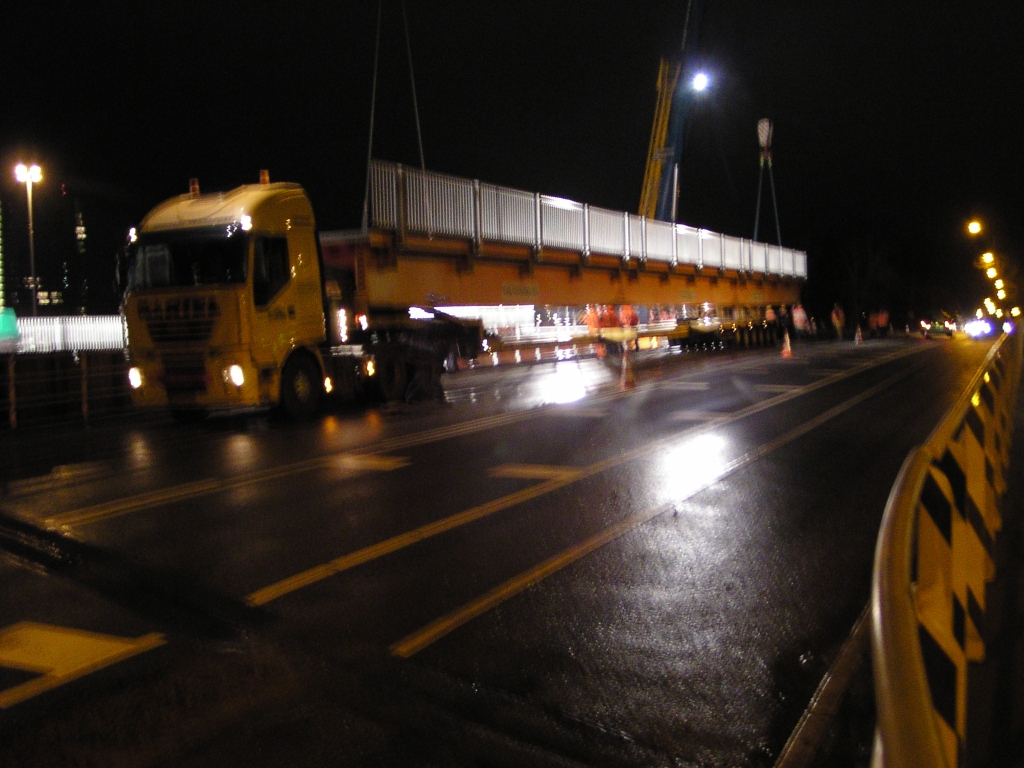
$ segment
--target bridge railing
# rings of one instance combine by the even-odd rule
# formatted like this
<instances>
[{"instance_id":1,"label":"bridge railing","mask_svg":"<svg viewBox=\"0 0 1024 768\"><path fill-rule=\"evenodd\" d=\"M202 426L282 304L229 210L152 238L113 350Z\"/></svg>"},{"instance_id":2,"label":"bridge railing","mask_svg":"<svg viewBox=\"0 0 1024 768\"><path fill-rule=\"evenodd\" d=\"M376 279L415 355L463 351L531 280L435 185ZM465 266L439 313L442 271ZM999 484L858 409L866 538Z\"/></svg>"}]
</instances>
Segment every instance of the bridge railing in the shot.
<instances>
[{"instance_id":1,"label":"bridge railing","mask_svg":"<svg viewBox=\"0 0 1024 768\"><path fill-rule=\"evenodd\" d=\"M96 316L57 316L17 318L19 337L13 344L15 351L21 354L110 350L120 350L126 346L124 320L118 315L100 315Z\"/></svg>"},{"instance_id":2,"label":"bridge railing","mask_svg":"<svg viewBox=\"0 0 1024 768\"><path fill-rule=\"evenodd\" d=\"M370 172L370 224L376 228L431 235L443 235L481 242L509 243L530 246L538 252L547 247L579 252L583 257L598 254L639 262L649 261L803 278L807 277L807 258L805 252L597 207L564 199L406 167L399 164L374 160Z\"/></svg>"},{"instance_id":3,"label":"bridge railing","mask_svg":"<svg viewBox=\"0 0 1024 768\"><path fill-rule=\"evenodd\" d=\"M17 318L18 338L4 340L0 347L0 427L50 423L71 419L89 420L94 417L124 411L130 403L125 353L125 332L122 318L117 315L98 316L57 316Z\"/></svg>"},{"instance_id":4,"label":"bridge railing","mask_svg":"<svg viewBox=\"0 0 1024 768\"><path fill-rule=\"evenodd\" d=\"M1002 525L1000 502L1004 490L1014 407L1021 369L1022 339L1019 334L1000 338L954 408L923 445L909 454L888 500L876 549L872 593L872 646L877 722L873 768L941 767L963 765L967 746L969 662L981 661L985 656L986 586L995 576L995 543Z\"/></svg>"}]
</instances>

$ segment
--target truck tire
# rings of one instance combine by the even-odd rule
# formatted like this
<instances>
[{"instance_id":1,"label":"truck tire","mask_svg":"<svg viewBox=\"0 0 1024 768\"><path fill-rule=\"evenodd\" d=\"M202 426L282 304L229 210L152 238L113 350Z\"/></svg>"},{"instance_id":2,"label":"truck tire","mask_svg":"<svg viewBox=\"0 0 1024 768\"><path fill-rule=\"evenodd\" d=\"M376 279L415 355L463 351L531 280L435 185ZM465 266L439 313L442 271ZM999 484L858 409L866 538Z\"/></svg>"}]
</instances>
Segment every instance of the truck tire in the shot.
<instances>
[{"instance_id":1,"label":"truck tire","mask_svg":"<svg viewBox=\"0 0 1024 768\"><path fill-rule=\"evenodd\" d=\"M316 363L306 355L300 354L290 358L282 373L280 406L287 417L298 420L310 418L318 411L324 393L322 380Z\"/></svg>"}]
</instances>

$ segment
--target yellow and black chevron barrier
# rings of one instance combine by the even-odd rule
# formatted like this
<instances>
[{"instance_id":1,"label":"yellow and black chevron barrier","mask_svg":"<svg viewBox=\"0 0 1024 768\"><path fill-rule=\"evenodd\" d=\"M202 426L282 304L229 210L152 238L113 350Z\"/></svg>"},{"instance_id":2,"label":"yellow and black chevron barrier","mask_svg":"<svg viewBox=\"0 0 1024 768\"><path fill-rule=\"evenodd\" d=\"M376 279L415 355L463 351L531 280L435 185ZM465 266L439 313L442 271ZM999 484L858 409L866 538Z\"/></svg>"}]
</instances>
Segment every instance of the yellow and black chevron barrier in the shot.
<instances>
[{"instance_id":1,"label":"yellow and black chevron barrier","mask_svg":"<svg viewBox=\"0 0 1024 768\"><path fill-rule=\"evenodd\" d=\"M876 548L872 594L872 648L877 716L873 768L956 767L964 764L968 714L968 663L985 660L984 640L986 584L995 577L995 543L1002 527L1000 500L1005 490L1014 407L1021 366L1021 335L1002 336L958 402L924 444L910 453L890 495Z\"/></svg>"}]
</instances>

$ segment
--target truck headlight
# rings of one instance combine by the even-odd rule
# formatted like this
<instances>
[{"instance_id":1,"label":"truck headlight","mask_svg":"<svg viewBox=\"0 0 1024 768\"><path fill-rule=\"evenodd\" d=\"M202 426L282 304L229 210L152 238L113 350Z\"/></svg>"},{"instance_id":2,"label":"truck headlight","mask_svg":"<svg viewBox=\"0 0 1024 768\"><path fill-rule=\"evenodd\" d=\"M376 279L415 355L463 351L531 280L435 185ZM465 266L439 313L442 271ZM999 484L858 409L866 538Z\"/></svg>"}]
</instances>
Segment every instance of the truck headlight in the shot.
<instances>
[{"instance_id":1,"label":"truck headlight","mask_svg":"<svg viewBox=\"0 0 1024 768\"><path fill-rule=\"evenodd\" d=\"M244 383L245 379L244 372L241 366L237 364L233 364L223 371L223 376L225 383L230 383L237 387L241 387Z\"/></svg>"},{"instance_id":2,"label":"truck headlight","mask_svg":"<svg viewBox=\"0 0 1024 768\"><path fill-rule=\"evenodd\" d=\"M137 390L141 388L143 383L143 377L140 368L136 367L131 367L128 372L128 380L132 389Z\"/></svg>"}]
</instances>

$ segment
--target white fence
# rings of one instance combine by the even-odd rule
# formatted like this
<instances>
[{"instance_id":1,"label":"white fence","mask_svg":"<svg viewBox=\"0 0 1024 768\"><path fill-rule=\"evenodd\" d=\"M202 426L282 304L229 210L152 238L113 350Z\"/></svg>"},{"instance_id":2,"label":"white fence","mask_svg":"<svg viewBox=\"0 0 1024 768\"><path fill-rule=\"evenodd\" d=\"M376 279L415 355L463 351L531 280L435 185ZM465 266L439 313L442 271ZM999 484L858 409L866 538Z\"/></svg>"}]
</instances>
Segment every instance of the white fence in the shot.
<instances>
[{"instance_id":1,"label":"white fence","mask_svg":"<svg viewBox=\"0 0 1024 768\"><path fill-rule=\"evenodd\" d=\"M118 315L100 316L64 316L17 318L19 337L14 346L14 351L18 353L47 353L68 351L122 350L126 345L126 337L122 318Z\"/></svg>"},{"instance_id":2,"label":"white fence","mask_svg":"<svg viewBox=\"0 0 1024 768\"><path fill-rule=\"evenodd\" d=\"M394 163L374 161L371 168L371 225L380 228L467 238L478 243L484 241L529 245L538 251L545 246L577 251L583 255L598 254L616 256L624 260L651 261L805 278L807 274L807 253L768 244L595 207L573 201L410 168Z\"/></svg>"}]
</instances>

